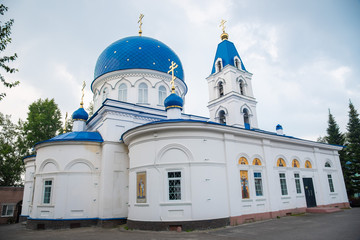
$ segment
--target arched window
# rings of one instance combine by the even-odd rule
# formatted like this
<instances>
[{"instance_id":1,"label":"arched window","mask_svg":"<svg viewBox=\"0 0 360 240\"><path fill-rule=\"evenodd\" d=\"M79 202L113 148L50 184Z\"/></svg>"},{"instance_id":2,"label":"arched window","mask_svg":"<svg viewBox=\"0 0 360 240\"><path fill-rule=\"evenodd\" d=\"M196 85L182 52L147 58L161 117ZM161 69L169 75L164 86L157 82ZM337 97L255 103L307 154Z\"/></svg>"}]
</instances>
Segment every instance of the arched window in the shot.
<instances>
[{"instance_id":1,"label":"arched window","mask_svg":"<svg viewBox=\"0 0 360 240\"><path fill-rule=\"evenodd\" d=\"M240 63L239 59L235 59L235 67L239 69L240 69Z\"/></svg>"},{"instance_id":2,"label":"arched window","mask_svg":"<svg viewBox=\"0 0 360 240\"><path fill-rule=\"evenodd\" d=\"M164 104L164 101L166 97L166 88L164 86L160 86L158 92L158 97L159 103L157 104L162 105Z\"/></svg>"},{"instance_id":3,"label":"arched window","mask_svg":"<svg viewBox=\"0 0 360 240\"><path fill-rule=\"evenodd\" d=\"M297 168L301 167L300 166L299 161L295 159L292 161L292 167Z\"/></svg>"},{"instance_id":4,"label":"arched window","mask_svg":"<svg viewBox=\"0 0 360 240\"><path fill-rule=\"evenodd\" d=\"M220 72L222 68L221 61L219 60L216 65L217 65L217 71Z\"/></svg>"},{"instance_id":5,"label":"arched window","mask_svg":"<svg viewBox=\"0 0 360 240\"><path fill-rule=\"evenodd\" d=\"M224 124L226 124L226 119L224 110L221 110L219 113L219 123Z\"/></svg>"},{"instance_id":6,"label":"arched window","mask_svg":"<svg viewBox=\"0 0 360 240\"><path fill-rule=\"evenodd\" d=\"M253 165L257 165L261 166L262 164L261 165L261 160L257 158L256 157L253 161Z\"/></svg>"},{"instance_id":7,"label":"arched window","mask_svg":"<svg viewBox=\"0 0 360 240\"><path fill-rule=\"evenodd\" d=\"M239 161L238 159L238 164L243 165L248 165L248 160L244 157L240 157Z\"/></svg>"},{"instance_id":8,"label":"arched window","mask_svg":"<svg viewBox=\"0 0 360 240\"><path fill-rule=\"evenodd\" d=\"M331 168L331 164L328 162L326 162L325 165L325 167L330 168Z\"/></svg>"},{"instance_id":9,"label":"arched window","mask_svg":"<svg viewBox=\"0 0 360 240\"><path fill-rule=\"evenodd\" d=\"M148 87L145 83L141 83L139 86L139 90L138 101L140 103L147 103L148 101Z\"/></svg>"},{"instance_id":10,"label":"arched window","mask_svg":"<svg viewBox=\"0 0 360 240\"><path fill-rule=\"evenodd\" d=\"M224 83L220 82L218 84L219 97L223 96L224 94L224 89L223 84Z\"/></svg>"},{"instance_id":11,"label":"arched window","mask_svg":"<svg viewBox=\"0 0 360 240\"><path fill-rule=\"evenodd\" d=\"M244 120L245 129L250 129L250 125L249 116L248 109L244 108L243 110L243 114Z\"/></svg>"},{"instance_id":12,"label":"arched window","mask_svg":"<svg viewBox=\"0 0 360 240\"><path fill-rule=\"evenodd\" d=\"M118 92L118 100L121 101L127 101L127 88L126 84L122 83L119 87Z\"/></svg>"},{"instance_id":13,"label":"arched window","mask_svg":"<svg viewBox=\"0 0 360 240\"><path fill-rule=\"evenodd\" d=\"M242 80L240 80L239 86L240 90L240 94L243 95L245 95L244 86L244 81Z\"/></svg>"},{"instance_id":14,"label":"arched window","mask_svg":"<svg viewBox=\"0 0 360 240\"><path fill-rule=\"evenodd\" d=\"M305 168L312 168L311 162L308 160L305 162Z\"/></svg>"},{"instance_id":15,"label":"arched window","mask_svg":"<svg viewBox=\"0 0 360 240\"><path fill-rule=\"evenodd\" d=\"M103 101L105 101L108 97L108 88L104 88L102 92L103 95L102 100Z\"/></svg>"},{"instance_id":16,"label":"arched window","mask_svg":"<svg viewBox=\"0 0 360 240\"><path fill-rule=\"evenodd\" d=\"M279 158L277 161L277 167L286 167L286 163L284 159L283 158Z\"/></svg>"}]
</instances>

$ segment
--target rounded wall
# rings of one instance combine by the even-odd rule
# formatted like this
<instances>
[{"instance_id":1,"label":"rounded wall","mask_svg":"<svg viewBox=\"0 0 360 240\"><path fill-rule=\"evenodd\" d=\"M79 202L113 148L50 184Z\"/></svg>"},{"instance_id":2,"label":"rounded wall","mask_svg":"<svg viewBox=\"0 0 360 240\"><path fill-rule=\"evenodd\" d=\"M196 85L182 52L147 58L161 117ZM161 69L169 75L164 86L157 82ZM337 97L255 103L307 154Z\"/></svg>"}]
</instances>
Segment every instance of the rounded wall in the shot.
<instances>
[{"instance_id":1,"label":"rounded wall","mask_svg":"<svg viewBox=\"0 0 360 240\"><path fill-rule=\"evenodd\" d=\"M171 75L152 70L142 69L133 69L131 70L124 70L108 73L100 77L93 82L92 86L94 106L94 111L98 110L106 99L110 99L153 108L164 110L164 101L171 91L171 87L170 83L171 79ZM187 86L182 80L175 79L176 92L184 99L187 92Z\"/></svg>"},{"instance_id":2,"label":"rounded wall","mask_svg":"<svg viewBox=\"0 0 360 240\"><path fill-rule=\"evenodd\" d=\"M81 219L94 218L98 217L98 197L100 168L101 144L89 142L57 142L55 143L48 143L38 146L36 160L36 167L33 206L30 216L33 219Z\"/></svg>"}]
</instances>

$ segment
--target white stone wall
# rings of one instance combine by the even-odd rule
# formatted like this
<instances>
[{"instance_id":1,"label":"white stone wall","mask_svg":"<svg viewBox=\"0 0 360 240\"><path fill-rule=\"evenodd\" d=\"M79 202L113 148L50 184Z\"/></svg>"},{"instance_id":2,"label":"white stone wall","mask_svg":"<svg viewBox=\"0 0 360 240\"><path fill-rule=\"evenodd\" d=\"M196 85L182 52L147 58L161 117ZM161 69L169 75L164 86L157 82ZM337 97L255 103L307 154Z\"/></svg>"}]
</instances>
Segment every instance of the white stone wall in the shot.
<instances>
[{"instance_id":1,"label":"white stone wall","mask_svg":"<svg viewBox=\"0 0 360 240\"><path fill-rule=\"evenodd\" d=\"M33 190L34 192L33 186L34 182L35 170L35 156L33 157L25 158L24 161L25 169L24 190L24 191L21 216L29 216L31 212L32 204Z\"/></svg>"},{"instance_id":2,"label":"white stone wall","mask_svg":"<svg viewBox=\"0 0 360 240\"><path fill-rule=\"evenodd\" d=\"M240 129L202 123L178 122L176 123L164 123L151 126L145 126L132 130L124 135L124 139L129 148L130 167L129 172L129 210L128 219L142 221L179 221L212 219L258 213L282 211L288 209L303 208L307 207L302 179L308 177L313 179L317 205L323 205L347 202L347 198L337 152L338 147L306 141L248 131ZM169 200L167 172L177 170L182 172L182 200ZM136 203L136 176L137 172L147 172L147 203ZM243 199L241 193L240 170L248 170L250 199ZM254 172L262 172L263 196L255 196ZM281 195L279 173L285 173L288 195ZM330 193L326 172L332 172L335 192ZM296 193L294 173L300 174L301 193ZM283 158L286 162L286 167L276 167L278 157ZM240 165L238 161L240 157L246 157L250 165ZM292 159L297 159L300 163L300 168L291 167ZM252 162L254 158L260 158L262 166L253 166ZM306 159L312 163L313 168L309 169L304 168ZM329 159L333 164L331 168L327 169L323 166Z\"/></svg>"}]
</instances>

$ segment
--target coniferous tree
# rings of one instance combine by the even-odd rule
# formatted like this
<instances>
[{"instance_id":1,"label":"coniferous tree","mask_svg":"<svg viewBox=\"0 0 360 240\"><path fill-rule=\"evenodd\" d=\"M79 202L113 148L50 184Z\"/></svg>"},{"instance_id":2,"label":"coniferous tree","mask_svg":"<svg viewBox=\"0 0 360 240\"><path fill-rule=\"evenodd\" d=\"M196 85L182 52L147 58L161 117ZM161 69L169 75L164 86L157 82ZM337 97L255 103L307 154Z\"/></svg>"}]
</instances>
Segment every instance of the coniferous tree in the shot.
<instances>
[{"instance_id":1,"label":"coniferous tree","mask_svg":"<svg viewBox=\"0 0 360 240\"><path fill-rule=\"evenodd\" d=\"M327 143L331 144L344 146L345 142L345 136L344 134L340 132L340 129L334 117L331 113L329 108L329 116L328 121L327 136L324 137ZM351 189L352 187L351 176L349 175L349 171L348 166L346 163L346 151L347 150L343 149L339 152L339 156L342 169L343 172L346 189Z\"/></svg>"},{"instance_id":2,"label":"coniferous tree","mask_svg":"<svg viewBox=\"0 0 360 240\"><path fill-rule=\"evenodd\" d=\"M354 193L360 193L360 122L359 115L357 111L351 101L349 103L349 121L347 125L347 131L348 131L346 139L347 144L346 153L346 164L349 169L349 174L351 181L351 186L348 190L349 196L353 196Z\"/></svg>"}]
</instances>

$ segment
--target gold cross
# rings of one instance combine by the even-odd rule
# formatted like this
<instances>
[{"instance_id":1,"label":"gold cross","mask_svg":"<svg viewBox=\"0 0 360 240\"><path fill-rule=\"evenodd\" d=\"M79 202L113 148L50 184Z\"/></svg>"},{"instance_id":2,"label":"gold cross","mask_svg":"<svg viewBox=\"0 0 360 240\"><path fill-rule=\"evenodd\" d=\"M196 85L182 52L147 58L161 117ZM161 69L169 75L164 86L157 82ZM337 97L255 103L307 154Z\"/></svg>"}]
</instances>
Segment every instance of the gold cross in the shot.
<instances>
[{"instance_id":1,"label":"gold cross","mask_svg":"<svg viewBox=\"0 0 360 240\"><path fill-rule=\"evenodd\" d=\"M85 81L83 81L82 90L82 96L80 106L83 107L83 103L84 93L84 89L86 85Z\"/></svg>"},{"instance_id":2,"label":"gold cross","mask_svg":"<svg viewBox=\"0 0 360 240\"><path fill-rule=\"evenodd\" d=\"M219 27L222 27L222 30L225 34L225 23L228 22L222 19Z\"/></svg>"},{"instance_id":3,"label":"gold cross","mask_svg":"<svg viewBox=\"0 0 360 240\"><path fill-rule=\"evenodd\" d=\"M174 81L176 77L174 75L174 70L179 66L173 61L172 60L171 65L169 68L171 69L167 72L170 73L171 71L172 75L172 79L170 83L172 87L172 93L175 93L175 81Z\"/></svg>"},{"instance_id":4,"label":"gold cross","mask_svg":"<svg viewBox=\"0 0 360 240\"><path fill-rule=\"evenodd\" d=\"M142 24L142 20L144 16L143 14L140 14L138 22L140 24L139 27L139 36L143 35L142 34L142 29L141 28Z\"/></svg>"}]
</instances>

